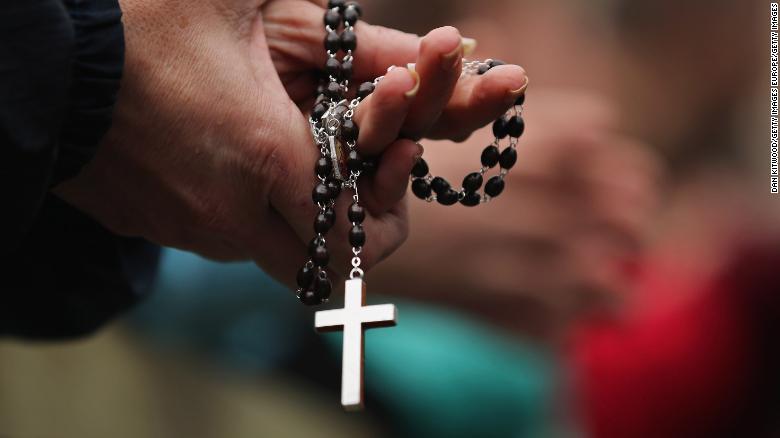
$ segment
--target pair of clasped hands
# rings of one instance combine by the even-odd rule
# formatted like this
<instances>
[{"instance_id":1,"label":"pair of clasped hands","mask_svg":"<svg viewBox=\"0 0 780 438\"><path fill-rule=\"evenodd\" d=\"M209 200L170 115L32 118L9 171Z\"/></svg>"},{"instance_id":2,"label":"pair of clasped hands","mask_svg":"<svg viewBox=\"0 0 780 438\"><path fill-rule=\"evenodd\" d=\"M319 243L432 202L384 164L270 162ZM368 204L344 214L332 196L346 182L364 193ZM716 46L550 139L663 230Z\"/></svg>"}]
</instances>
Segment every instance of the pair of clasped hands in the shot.
<instances>
[{"instance_id":1,"label":"pair of clasped hands","mask_svg":"<svg viewBox=\"0 0 780 438\"><path fill-rule=\"evenodd\" d=\"M307 259L306 248L313 235L314 206L311 197L318 149L314 146L307 120L326 55L323 48L325 0L207 0L183 2L164 0L122 0L126 43L125 69L112 126L94 158L77 177L57 187L55 193L117 234L143 237L158 244L190 250L220 260L251 259L274 277L291 284L297 269ZM361 103L353 117L360 127L358 149L363 157L382 156L376 172L359 180L360 197L369 214L364 223L368 239L362 255L364 267L370 267L397 249L408 234L406 194L410 170L423 151L415 140L425 138L462 140L503 113L524 91L528 80L522 67L504 64L480 76L461 77L461 58L473 49L473 40L463 39L455 28L439 28L422 37L360 22L356 26L355 76L352 82L358 84L385 75L373 94ZM351 253L348 242L346 212L350 199L337 200L337 223L327 236L335 274L345 275ZM401 66L386 72L390 65L403 66L415 63L413 71Z\"/></svg>"}]
</instances>

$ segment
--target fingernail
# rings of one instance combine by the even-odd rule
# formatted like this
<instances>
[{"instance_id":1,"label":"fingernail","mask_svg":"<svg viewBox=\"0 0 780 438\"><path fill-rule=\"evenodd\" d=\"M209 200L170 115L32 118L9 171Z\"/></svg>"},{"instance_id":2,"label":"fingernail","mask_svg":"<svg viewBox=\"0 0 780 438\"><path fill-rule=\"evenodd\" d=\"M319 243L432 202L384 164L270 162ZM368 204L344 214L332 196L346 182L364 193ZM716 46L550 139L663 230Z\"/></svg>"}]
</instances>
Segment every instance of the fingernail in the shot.
<instances>
[{"instance_id":1,"label":"fingernail","mask_svg":"<svg viewBox=\"0 0 780 438\"><path fill-rule=\"evenodd\" d=\"M405 93L404 93L407 98L413 98L417 93L419 89L420 81L420 77L418 73L414 70L408 70L410 74L413 78L415 80L415 84L414 87Z\"/></svg>"},{"instance_id":2,"label":"fingernail","mask_svg":"<svg viewBox=\"0 0 780 438\"><path fill-rule=\"evenodd\" d=\"M408 63L407 65L407 69L411 71L416 71L416 64L414 63Z\"/></svg>"},{"instance_id":3,"label":"fingernail","mask_svg":"<svg viewBox=\"0 0 780 438\"><path fill-rule=\"evenodd\" d=\"M477 41L472 38L461 37L461 45L463 49L463 56L468 56L472 54L475 50L477 46Z\"/></svg>"},{"instance_id":4,"label":"fingernail","mask_svg":"<svg viewBox=\"0 0 780 438\"><path fill-rule=\"evenodd\" d=\"M453 69L459 65L463 56L463 49L462 38L461 43L454 49L450 52L446 54L442 55L441 63L444 70L448 71Z\"/></svg>"},{"instance_id":5,"label":"fingernail","mask_svg":"<svg viewBox=\"0 0 780 438\"><path fill-rule=\"evenodd\" d=\"M525 79L525 83L519 88L515 90L512 90L509 92L508 101L515 102L517 98L524 94L528 86L530 80L527 76Z\"/></svg>"}]
</instances>

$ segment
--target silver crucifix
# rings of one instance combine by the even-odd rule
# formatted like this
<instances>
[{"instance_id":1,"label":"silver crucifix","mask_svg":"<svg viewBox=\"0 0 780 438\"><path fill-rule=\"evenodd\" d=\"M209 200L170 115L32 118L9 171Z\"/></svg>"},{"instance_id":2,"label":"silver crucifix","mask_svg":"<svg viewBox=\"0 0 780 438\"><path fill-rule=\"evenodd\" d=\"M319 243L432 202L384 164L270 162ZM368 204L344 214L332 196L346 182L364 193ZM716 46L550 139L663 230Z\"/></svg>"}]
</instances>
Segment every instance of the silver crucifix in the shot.
<instances>
[{"instance_id":1,"label":"silver crucifix","mask_svg":"<svg viewBox=\"0 0 780 438\"><path fill-rule=\"evenodd\" d=\"M367 328L395 326L396 322L397 312L395 305L389 304L365 306L365 284L361 278L356 278L345 281L345 308L320 311L315 313L315 329L322 332L343 330L342 387L341 401L345 409L349 411L355 411L363 409L363 385L364 351L363 330Z\"/></svg>"}]
</instances>

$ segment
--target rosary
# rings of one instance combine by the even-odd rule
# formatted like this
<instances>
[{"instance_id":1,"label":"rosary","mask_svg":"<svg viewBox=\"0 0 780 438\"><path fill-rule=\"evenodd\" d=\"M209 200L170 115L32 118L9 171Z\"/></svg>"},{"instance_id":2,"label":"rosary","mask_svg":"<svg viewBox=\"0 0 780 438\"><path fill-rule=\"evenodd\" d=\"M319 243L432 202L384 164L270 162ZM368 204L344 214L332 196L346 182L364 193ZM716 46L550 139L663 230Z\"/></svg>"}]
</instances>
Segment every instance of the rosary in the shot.
<instances>
[{"instance_id":1,"label":"rosary","mask_svg":"<svg viewBox=\"0 0 780 438\"><path fill-rule=\"evenodd\" d=\"M334 207L341 190L352 190L352 203L348 210L348 219L352 226L349 239L353 254L349 276L345 283L344 308L315 312L315 328L319 331L343 330L342 389L341 401L346 410L360 410L363 406L363 331L367 328L392 326L396 324L397 310L393 304L365 306L366 289L360 256L367 237L362 225L366 212L359 199L357 182L362 173L371 171L375 164L370 160L363 160L356 149L359 130L352 118L359 103L373 92L382 77L360 85L351 100L347 99L357 41L354 26L361 15L360 5L342 0L329 0L324 19L326 34L324 45L328 55L325 65L327 80L317 90L318 95L309 120L314 141L321 153L315 167L317 182L311 196L319 211L314 220L315 235L308 247L309 259L297 274L297 296L305 305L317 305L327 302L333 287L326 271L329 259L325 236L336 220ZM511 109L493 123L494 141L482 151L480 169L465 176L460 190L454 188L444 178L431 176L427 163L421 157L411 171L412 193L420 199L445 205L460 204L471 207L487 202L500 195L505 186L504 179L517 160L516 144L525 129L522 115L523 93ZM490 59L483 61L463 62L462 75L479 75L504 62ZM484 194L479 193L485 174L497 165L501 168L498 175L490 177L484 185ZM509 137L509 144L503 151L499 151L499 141ZM340 61L337 56L340 51L344 54Z\"/></svg>"}]
</instances>

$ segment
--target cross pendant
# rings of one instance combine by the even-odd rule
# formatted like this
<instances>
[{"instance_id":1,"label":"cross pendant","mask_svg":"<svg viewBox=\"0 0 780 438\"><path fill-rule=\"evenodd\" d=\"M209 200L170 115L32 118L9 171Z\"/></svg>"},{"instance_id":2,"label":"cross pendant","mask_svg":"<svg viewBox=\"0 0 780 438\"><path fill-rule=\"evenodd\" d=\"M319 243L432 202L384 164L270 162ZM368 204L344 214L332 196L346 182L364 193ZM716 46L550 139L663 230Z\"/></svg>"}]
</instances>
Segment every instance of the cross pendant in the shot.
<instances>
[{"instance_id":1,"label":"cross pendant","mask_svg":"<svg viewBox=\"0 0 780 438\"><path fill-rule=\"evenodd\" d=\"M343 330L342 386L341 401L345 409L349 411L356 411L363 409L363 388L364 348L363 331L367 328L395 326L396 322L397 312L395 305L389 304L365 306L365 284L361 278L348 279L345 284L345 308L320 311L315 313L315 329L321 332Z\"/></svg>"}]
</instances>

